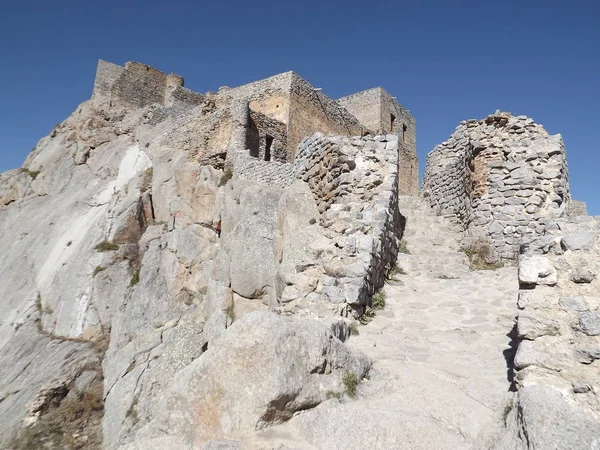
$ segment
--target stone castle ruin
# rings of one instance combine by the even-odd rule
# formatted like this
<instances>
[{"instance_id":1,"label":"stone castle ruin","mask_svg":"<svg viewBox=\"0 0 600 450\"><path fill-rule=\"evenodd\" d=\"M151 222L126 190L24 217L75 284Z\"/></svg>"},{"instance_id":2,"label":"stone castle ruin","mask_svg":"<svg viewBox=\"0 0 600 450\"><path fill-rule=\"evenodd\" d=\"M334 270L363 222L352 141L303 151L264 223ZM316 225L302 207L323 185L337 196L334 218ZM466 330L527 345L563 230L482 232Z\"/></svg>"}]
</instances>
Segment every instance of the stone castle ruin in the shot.
<instances>
[{"instance_id":1,"label":"stone castle ruin","mask_svg":"<svg viewBox=\"0 0 600 450\"><path fill-rule=\"evenodd\" d=\"M416 124L411 114L382 88L375 88L334 101L292 71L234 88L223 87L216 93L198 94L183 87L183 78L175 74L167 75L149 66L131 61L123 67L101 60L98 65L91 104L101 109L114 107L135 108L159 105L148 121L155 125L168 120L176 123L178 118L185 121L205 120L205 116L218 107L228 109L220 119L217 131L211 128L211 136L198 137L197 152L201 154L225 151L249 150L249 156L262 161L275 161L281 163L293 163L299 145L303 139L317 132L343 136L360 136L380 134L395 134L399 136L400 194L413 195L418 192L418 162L416 154Z\"/></svg>"},{"instance_id":2,"label":"stone castle ruin","mask_svg":"<svg viewBox=\"0 0 600 450\"><path fill-rule=\"evenodd\" d=\"M429 152L422 188L419 192L415 118L380 86L333 101L292 71L217 92L198 93L185 88L183 78L133 61L121 66L100 60L91 100L84 102L33 149L22 168L0 174L0 245L7 250L0 259L0 447L17 450L46 447L121 450L266 449L392 449L473 448L523 450L555 448L589 449L600 443L600 264L600 219L586 216L585 204L571 199L565 149L560 135L551 136L531 119L499 111L481 120L462 121L450 138ZM483 266L472 258L485 250Z\"/></svg>"}]
</instances>

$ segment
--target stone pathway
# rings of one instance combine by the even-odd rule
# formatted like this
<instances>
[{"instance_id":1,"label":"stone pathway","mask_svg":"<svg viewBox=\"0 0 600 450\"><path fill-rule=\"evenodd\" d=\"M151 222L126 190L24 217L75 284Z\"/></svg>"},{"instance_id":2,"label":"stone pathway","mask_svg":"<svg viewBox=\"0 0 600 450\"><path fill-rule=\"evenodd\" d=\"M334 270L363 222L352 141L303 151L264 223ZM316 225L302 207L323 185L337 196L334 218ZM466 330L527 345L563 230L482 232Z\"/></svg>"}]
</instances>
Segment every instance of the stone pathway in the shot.
<instances>
[{"instance_id":1,"label":"stone pathway","mask_svg":"<svg viewBox=\"0 0 600 450\"><path fill-rule=\"evenodd\" d=\"M278 442L275 446L256 446L261 448L384 449L454 449L489 448L502 422L502 412L508 398L510 385L507 359L512 358L511 333L517 311L516 302L518 291L516 268L470 272L466 255L459 251L458 234L446 219L437 216L417 198L402 198L400 211L408 218L405 236L410 255L400 254L399 265L407 273L397 277L400 281L386 286L387 304L368 325L359 327L360 335L351 338L347 344L370 355L374 360L371 378L360 385L358 398L344 403L332 400L297 416L285 425L259 433L270 442Z\"/></svg>"}]
</instances>

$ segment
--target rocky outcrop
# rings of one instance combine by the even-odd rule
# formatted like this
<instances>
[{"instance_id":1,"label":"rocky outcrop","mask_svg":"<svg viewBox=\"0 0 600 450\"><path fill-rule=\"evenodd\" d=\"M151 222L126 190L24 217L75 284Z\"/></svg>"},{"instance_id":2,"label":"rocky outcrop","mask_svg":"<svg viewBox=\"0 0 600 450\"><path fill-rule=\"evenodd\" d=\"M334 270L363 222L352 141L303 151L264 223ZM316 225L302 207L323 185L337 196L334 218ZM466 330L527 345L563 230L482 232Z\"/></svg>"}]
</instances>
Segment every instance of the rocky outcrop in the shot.
<instances>
[{"instance_id":1,"label":"rocky outcrop","mask_svg":"<svg viewBox=\"0 0 600 450\"><path fill-rule=\"evenodd\" d=\"M282 319L270 312L253 312L235 322L221 338L210 345L208 351L175 375L159 399L153 420L140 431L139 439L164 435L164 431L193 447L197 447L207 440L256 430L289 420L295 412L311 408L327 399L327 393L342 389L342 375L349 370L360 379L367 373L370 363L366 357L353 355L332 333L328 327L311 320Z\"/></svg>"},{"instance_id":2,"label":"rocky outcrop","mask_svg":"<svg viewBox=\"0 0 600 450\"><path fill-rule=\"evenodd\" d=\"M525 116L516 116L498 111L482 120L470 120L461 122L452 136L429 153L423 183L423 194L440 215L453 215L462 226L467 243L479 240L491 244L496 258L513 259L518 255L519 246L556 229L556 220L568 214L571 200L564 144L560 135L550 136L543 127Z\"/></svg>"},{"instance_id":3,"label":"rocky outcrop","mask_svg":"<svg viewBox=\"0 0 600 450\"><path fill-rule=\"evenodd\" d=\"M32 423L47 416L45 406L26 412L28 405L46 405L52 385L66 388L50 402L58 408L64 400L84 394L91 358L104 385L102 432L105 447L135 446L140 438L156 441L153 432L171 420L160 415L169 410L176 415L182 386L195 386L196 379L219 381L223 372L246 366L234 358L251 352L256 359L231 380L222 403L214 404L215 423L199 428L187 442L194 443L287 420L295 411L311 408L326 399L328 390L336 390L344 373L352 372L360 379L368 371L369 359L348 350L343 342L349 335L348 323L341 319L362 315L394 263L404 223L397 206L398 142L397 135L349 138L314 136L301 143L299 157L280 174L286 182L278 183L236 162L235 117L238 108L215 95L195 105L127 107L83 104L32 151L23 168L0 176L0 241L8 251L0 262L2 310L0 326L0 445L4 446L16 436L28 435ZM210 382L184 400L193 404L208 395L220 395ZM189 425L204 424L205 414L189 415ZM256 373L256 387L247 392L249 372ZM43 373L31 374L30 367L45 367ZM271 163L252 159L254 167ZM32 348L27 357L22 357L23 348Z\"/></svg>"}]
</instances>

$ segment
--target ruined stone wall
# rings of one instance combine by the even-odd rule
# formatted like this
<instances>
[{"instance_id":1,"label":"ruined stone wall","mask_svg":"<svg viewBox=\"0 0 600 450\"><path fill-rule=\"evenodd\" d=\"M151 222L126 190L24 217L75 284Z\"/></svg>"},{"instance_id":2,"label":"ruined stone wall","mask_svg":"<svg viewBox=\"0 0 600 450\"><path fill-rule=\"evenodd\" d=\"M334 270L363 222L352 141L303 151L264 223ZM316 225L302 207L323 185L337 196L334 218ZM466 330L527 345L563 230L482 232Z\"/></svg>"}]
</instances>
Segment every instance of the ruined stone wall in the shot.
<instances>
[{"instance_id":1,"label":"ruined stone wall","mask_svg":"<svg viewBox=\"0 0 600 450\"><path fill-rule=\"evenodd\" d=\"M221 100L226 102L245 101L249 104L251 110L262 113L271 118L287 124L289 121L289 93L291 85L292 72L287 72L234 88L225 87L220 89L217 95Z\"/></svg>"},{"instance_id":2,"label":"ruined stone wall","mask_svg":"<svg viewBox=\"0 0 600 450\"><path fill-rule=\"evenodd\" d=\"M555 233L535 240L522 248L519 260L519 276L520 290L518 302L519 314L517 320L518 348L515 357L516 382L519 389L516 423L517 427L533 434L554 432L568 433L580 427L586 428L585 420L600 417L600 374L598 367L600 350L600 217L578 217L570 221L560 220L560 228ZM548 404L553 396L557 399L551 408L546 408L544 422L529 414L535 414L529 403L536 402ZM590 425L589 433L579 435L582 441L594 435L593 429L599 426L595 423ZM542 428L532 430L526 428L533 426Z\"/></svg>"},{"instance_id":3,"label":"ruined stone wall","mask_svg":"<svg viewBox=\"0 0 600 450\"><path fill-rule=\"evenodd\" d=\"M155 127L145 132L143 142L139 141L141 146L152 145L159 146L177 151L186 151L190 159L197 159L208 153L213 153L217 151L224 152L228 148L232 138L235 124L232 115L231 109L227 107L211 109L207 110L203 104L195 107L186 106L160 107L148 111L144 122Z\"/></svg>"},{"instance_id":4,"label":"ruined stone wall","mask_svg":"<svg viewBox=\"0 0 600 450\"><path fill-rule=\"evenodd\" d=\"M110 106L112 88L123 73L125 69L120 66L103 60L99 60L92 94L92 104L97 108L104 108Z\"/></svg>"},{"instance_id":5,"label":"ruined stone wall","mask_svg":"<svg viewBox=\"0 0 600 450\"><path fill-rule=\"evenodd\" d=\"M588 215L587 210L587 206L586 202L581 201L571 200L570 208L568 212L569 212L569 216L573 217L582 216L586 216Z\"/></svg>"},{"instance_id":6,"label":"ruined stone wall","mask_svg":"<svg viewBox=\"0 0 600 450\"><path fill-rule=\"evenodd\" d=\"M233 168L233 177L238 179L254 181L266 184L273 186L286 187L292 184L295 179L294 175L295 169L294 164L275 161L266 161L250 156L246 150L236 151L234 155L227 155L231 160Z\"/></svg>"},{"instance_id":7,"label":"ruined stone wall","mask_svg":"<svg viewBox=\"0 0 600 450\"><path fill-rule=\"evenodd\" d=\"M396 135L387 135L359 137L326 136L318 133L301 142L296 163L297 169L296 176L307 183L317 201L317 207L321 215L320 222L326 236L336 242L335 255L325 251L319 258L325 270L325 275L319 283L323 286L321 294L334 304L343 300L341 313L353 311L361 313L370 305L373 294L383 286L386 276L396 261L399 241L403 234L405 220L400 214L398 207L398 139Z\"/></svg>"},{"instance_id":8,"label":"ruined stone wall","mask_svg":"<svg viewBox=\"0 0 600 450\"><path fill-rule=\"evenodd\" d=\"M416 195L418 191L418 160L416 150L416 125L415 120L409 112L401 105L383 88L379 87L364 91L339 99L338 103L346 109L358 119L362 125L375 132L394 133L399 136L399 150L400 154L399 163L399 190L402 195Z\"/></svg>"},{"instance_id":9,"label":"ruined stone wall","mask_svg":"<svg viewBox=\"0 0 600 450\"><path fill-rule=\"evenodd\" d=\"M281 265L277 276L281 281L277 296L285 311L303 310L315 314L330 312L333 303L336 315L361 314L370 305L373 294L383 286L386 276L395 263L404 226L404 219L400 214L398 206L398 137L394 135L356 137L328 136L318 133L302 141L294 163L266 162L250 156L246 150L227 155L232 167L234 180L255 181L273 187L285 188L280 206L282 241L275 247L291 250L276 258ZM297 228L289 229L286 224L305 223L314 212L319 218ZM297 203L293 198L302 194L305 188L313 199Z\"/></svg>"},{"instance_id":10,"label":"ruined stone wall","mask_svg":"<svg viewBox=\"0 0 600 450\"><path fill-rule=\"evenodd\" d=\"M193 91L182 86L177 86L172 92L170 96L169 102L171 106L175 107L182 106L187 107L192 106L196 106L202 104L205 99L204 95Z\"/></svg>"},{"instance_id":11,"label":"ruined stone wall","mask_svg":"<svg viewBox=\"0 0 600 450\"><path fill-rule=\"evenodd\" d=\"M416 148L416 122L413 116L386 91L381 88L381 122L384 131L397 134L399 138L399 193L402 195L417 195L419 190L418 158ZM392 116L395 118L392 122Z\"/></svg>"},{"instance_id":12,"label":"ruined stone wall","mask_svg":"<svg viewBox=\"0 0 600 450\"><path fill-rule=\"evenodd\" d=\"M263 160L285 162L287 161L287 128L284 123L273 119L257 111L250 110L250 119L249 123L247 148L250 149L250 154Z\"/></svg>"},{"instance_id":13,"label":"ruined stone wall","mask_svg":"<svg viewBox=\"0 0 600 450\"><path fill-rule=\"evenodd\" d=\"M165 101L165 93L167 86L167 75L147 65L134 62L127 62L123 73L116 82L113 87L111 93L111 101L114 106L136 107L141 108L155 103L163 105Z\"/></svg>"},{"instance_id":14,"label":"ruined stone wall","mask_svg":"<svg viewBox=\"0 0 600 450\"><path fill-rule=\"evenodd\" d=\"M290 97L290 110L288 134L288 160L293 160L298 145L304 137L309 136L317 132L346 136L361 136L364 128L357 119L344 108L316 89L306 81L297 75L293 73Z\"/></svg>"},{"instance_id":15,"label":"ruined stone wall","mask_svg":"<svg viewBox=\"0 0 600 450\"><path fill-rule=\"evenodd\" d=\"M381 88L375 88L363 91L338 99L337 102L358 119L360 123L370 130L375 131L381 129Z\"/></svg>"},{"instance_id":16,"label":"ruined stone wall","mask_svg":"<svg viewBox=\"0 0 600 450\"><path fill-rule=\"evenodd\" d=\"M549 136L542 126L524 116L514 117L507 113L498 112L482 120L463 121L449 139L435 148L428 156L422 192L439 215L453 215L464 229L466 239L485 239L492 244L498 257L508 259L514 258L520 244L526 243L556 227L556 219L565 215L570 201L567 166L564 147L561 136Z\"/></svg>"},{"instance_id":17,"label":"ruined stone wall","mask_svg":"<svg viewBox=\"0 0 600 450\"><path fill-rule=\"evenodd\" d=\"M153 104L157 104L162 106L179 108L195 106L201 104L204 100L204 96L183 87L184 80L181 76L173 74L168 75L150 66L135 62L127 62L124 67L100 60L98 65L92 98L93 105L98 108L122 107L127 108L142 108Z\"/></svg>"},{"instance_id":18,"label":"ruined stone wall","mask_svg":"<svg viewBox=\"0 0 600 450\"><path fill-rule=\"evenodd\" d=\"M293 72L288 72L235 88L222 88L218 94L221 101L247 101L251 111L259 112L270 118L283 123L287 125L287 136L286 157L288 162L293 161L297 147L303 138L316 132L320 132L350 136L361 134L363 128L355 117L334 101L315 89L306 81Z\"/></svg>"}]
</instances>

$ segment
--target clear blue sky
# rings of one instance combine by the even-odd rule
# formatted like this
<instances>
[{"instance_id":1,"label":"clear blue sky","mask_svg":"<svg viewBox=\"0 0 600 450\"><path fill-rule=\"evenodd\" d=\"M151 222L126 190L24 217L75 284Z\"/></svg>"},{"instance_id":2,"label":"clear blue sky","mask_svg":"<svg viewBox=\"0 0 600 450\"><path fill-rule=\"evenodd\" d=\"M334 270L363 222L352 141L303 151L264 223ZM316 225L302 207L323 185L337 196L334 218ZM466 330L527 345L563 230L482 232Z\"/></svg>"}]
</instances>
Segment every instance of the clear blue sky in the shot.
<instances>
[{"instance_id":1,"label":"clear blue sky","mask_svg":"<svg viewBox=\"0 0 600 450\"><path fill-rule=\"evenodd\" d=\"M222 85L234 86L292 69L334 98L379 85L386 87L417 119L419 158L422 172L427 152L450 135L461 119L481 118L497 109L528 115L544 125L550 133L561 133L566 141L573 197L587 202L591 214L600 214L598 194L600 163L600 118L597 113L600 100L600 1L506 0L502 2L480 1L295 1L154 1L105 0L101 2L0 0L0 171L20 166L30 149L81 102L90 97L98 57L120 64L132 59L184 76L186 86L197 91L215 90Z\"/></svg>"}]
</instances>

